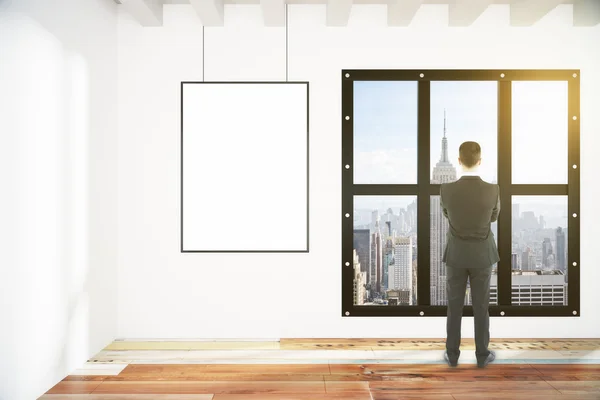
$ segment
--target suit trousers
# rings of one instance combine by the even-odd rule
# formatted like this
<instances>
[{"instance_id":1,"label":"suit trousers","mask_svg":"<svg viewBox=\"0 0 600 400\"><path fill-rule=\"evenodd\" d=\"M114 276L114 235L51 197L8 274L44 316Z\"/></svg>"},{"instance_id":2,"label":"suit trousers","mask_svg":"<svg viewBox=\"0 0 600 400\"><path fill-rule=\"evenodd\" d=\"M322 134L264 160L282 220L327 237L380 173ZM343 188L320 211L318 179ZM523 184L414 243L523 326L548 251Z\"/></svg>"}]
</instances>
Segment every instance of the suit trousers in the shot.
<instances>
[{"instance_id":1,"label":"suit trousers","mask_svg":"<svg viewBox=\"0 0 600 400\"><path fill-rule=\"evenodd\" d=\"M489 324L489 311L490 285L492 270L492 266L484 268L459 268L446 266L447 276L446 287L448 300L447 311L447 334L446 349L450 359L456 361L460 355L461 329L461 322L468 278L470 282L474 320L474 332L476 348L476 357L479 362L485 360L490 353L488 349L490 339Z\"/></svg>"}]
</instances>

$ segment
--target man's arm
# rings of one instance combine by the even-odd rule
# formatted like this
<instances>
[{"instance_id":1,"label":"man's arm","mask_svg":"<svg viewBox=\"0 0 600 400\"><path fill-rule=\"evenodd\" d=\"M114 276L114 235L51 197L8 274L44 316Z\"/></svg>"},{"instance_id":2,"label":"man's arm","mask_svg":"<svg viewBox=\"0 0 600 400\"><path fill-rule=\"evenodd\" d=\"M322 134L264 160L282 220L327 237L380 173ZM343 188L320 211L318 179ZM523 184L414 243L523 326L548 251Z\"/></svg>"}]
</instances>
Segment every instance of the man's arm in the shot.
<instances>
[{"instance_id":1,"label":"man's arm","mask_svg":"<svg viewBox=\"0 0 600 400\"><path fill-rule=\"evenodd\" d=\"M491 220L491 222L493 222L497 221L500 210L500 192L499 187L497 184L498 192L497 201L495 206L492 211Z\"/></svg>"},{"instance_id":2,"label":"man's arm","mask_svg":"<svg viewBox=\"0 0 600 400\"><path fill-rule=\"evenodd\" d=\"M440 187L440 202L443 213L446 218L448 218L448 212L446 207L445 207L443 199L444 199L443 194L443 189L444 185L442 184Z\"/></svg>"}]
</instances>

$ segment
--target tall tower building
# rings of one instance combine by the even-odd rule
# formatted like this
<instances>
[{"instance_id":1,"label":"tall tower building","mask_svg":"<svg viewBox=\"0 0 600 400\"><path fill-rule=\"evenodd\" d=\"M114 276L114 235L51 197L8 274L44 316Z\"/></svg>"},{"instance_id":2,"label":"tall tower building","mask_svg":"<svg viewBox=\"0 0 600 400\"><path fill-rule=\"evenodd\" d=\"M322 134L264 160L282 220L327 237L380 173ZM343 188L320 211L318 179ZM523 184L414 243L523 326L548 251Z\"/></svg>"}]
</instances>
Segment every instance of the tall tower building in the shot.
<instances>
[{"instance_id":1,"label":"tall tower building","mask_svg":"<svg viewBox=\"0 0 600 400\"><path fill-rule=\"evenodd\" d=\"M412 232L416 231L417 219L417 203L416 198L412 203L407 206L407 218L408 230Z\"/></svg>"},{"instance_id":2,"label":"tall tower building","mask_svg":"<svg viewBox=\"0 0 600 400\"><path fill-rule=\"evenodd\" d=\"M382 237L379 224L377 220L375 229L371 236L372 237L371 244L371 266L370 283L372 291L379 294L381 293L381 288L383 268L383 260Z\"/></svg>"},{"instance_id":3,"label":"tall tower building","mask_svg":"<svg viewBox=\"0 0 600 400\"><path fill-rule=\"evenodd\" d=\"M383 253L383 262L382 285L382 292L384 292L388 289L389 285L389 272L393 267L394 254L393 243L393 237L388 237L385 242Z\"/></svg>"},{"instance_id":4,"label":"tall tower building","mask_svg":"<svg viewBox=\"0 0 600 400\"><path fill-rule=\"evenodd\" d=\"M430 296L432 305L447 305L446 284L446 268L442 260L443 253L446 242L446 236L449 226L447 219L443 215L439 196L432 196L430 206L430 236L431 240L430 255ZM433 169L432 184L441 184L456 181L457 174L456 169L450 161L448 154L448 140L446 136L446 114L444 109L444 129L443 133L441 157Z\"/></svg>"},{"instance_id":5,"label":"tall tower building","mask_svg":"<svg viewBox=\"0 0 600 400\"><path fill-rule=\"evenodd\" d=\"M564 273L566 269L566 246L565 233L561 226L556 229L556 268Z\"/></svg>"},{"instance_id":6,"label":"tall tower building","mask_svg":"<svg viewBox=\"0 0 600 400\"><path fill-rule=\"evenodd\" d=\"M412 239L409 237L397 237L394 242L394 261L390 268L389 289L393 289L412 290Z\"/></svg>"},{"instance_id":7,"label":"tall tower building","mask_svg":"<svg viewBox=\"0 0 600 400\"><path fill-rule=\"evenodd\" d=\"M353 234L353 247L358 255L361 271L365 272L368 280L370 276L371 247L370 244L370 229L354 229Z\"/></svg>"},{"instance_id":8,"label":"tall tower building","mask_svg":"<svg viewBox=\"0 0 600 400\"><path fill-rule=\"evenodd\" d=\"M433 177L431 183L434 184L439 184L443 183L452 182L456 180L457 173L456 169L450 161L448 154L448 140L446 136L446 113L444 109L444 123L442 143L442 150L440 160L436 164L433 170Z\"/></svg>"},{"instance_id":9,"label":"tall tower building","mask_svg":"<svg viewBox=\"0 0 600 400\"><path fill-rule=\"evenodd\" d=\"M511 265L512 270L519 269L518 254L516 253L512 253L511 258Z\"/></svg>"},{"instance_id":10,"label":"tall tower building","mask_svg":"<svg viewBox=\"0 0 600 400\"><path fill-rule=\"evenodd\" d=\"M353 268L354 272L353 289L353 297L355 305L363 305L366 297L366 291L365 287L366 281L366 272L362 270L359 260L359 256L355 250L353 250Z\"/></svg>"},{"instance_id":11,"label":"tall tower building","mask_svg":"<svg viewBox=\"0 0 600 400\"><path fill-rule=\"evenodd\" d=\"M409 305L412 304L411 297L412 299L411 293L413 284L412 281L412 239L409 237L397 237L394 242L394 263L389 268L389 289L400 290L406 293L406 295L402 297L409 299Z\"/></svg>"},{"instance_id":12,"label":"tall tower building","mask_svg":"<svg viewBox=\"0 0 600 400\"><path fill-rule=\"evenodd\" d=\"M521 266L523 271L528 271L530 270L529 263L529 257L530 249L528 248L524 250L521 255Z\"/></svg>"},{"instance_id":13,"label":"tall tower building","mask_svg":"<svg viewBox=\"0 0 600 400\"><path fill-rule=\"evenodd\" d=\"M552 245L551 242L550 238L544 238L542 245L542 265L543 267L547 267L551 266L550 263L550 257L553 253Z\"/></svg>"}]
</instances>

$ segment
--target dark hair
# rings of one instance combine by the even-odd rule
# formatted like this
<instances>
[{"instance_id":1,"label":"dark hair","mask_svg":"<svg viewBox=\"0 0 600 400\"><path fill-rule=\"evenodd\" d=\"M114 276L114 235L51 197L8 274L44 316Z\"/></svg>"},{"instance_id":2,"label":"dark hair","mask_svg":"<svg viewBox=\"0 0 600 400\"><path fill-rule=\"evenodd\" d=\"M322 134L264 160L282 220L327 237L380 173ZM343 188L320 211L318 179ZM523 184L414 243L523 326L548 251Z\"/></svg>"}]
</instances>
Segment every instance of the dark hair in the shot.
<instances>
[{"instance_id":1,"label":"dark hair","mask_svg":"<svg viewBox=\"0 0 600 400\"><path fill-rule=\"evenodd\" d=\"M468 141L461 144L459 150L459 157L463 165L468 168L473 168L481 158L481 149L480 145L476 142Z\"/></svg>"}]
</instances>

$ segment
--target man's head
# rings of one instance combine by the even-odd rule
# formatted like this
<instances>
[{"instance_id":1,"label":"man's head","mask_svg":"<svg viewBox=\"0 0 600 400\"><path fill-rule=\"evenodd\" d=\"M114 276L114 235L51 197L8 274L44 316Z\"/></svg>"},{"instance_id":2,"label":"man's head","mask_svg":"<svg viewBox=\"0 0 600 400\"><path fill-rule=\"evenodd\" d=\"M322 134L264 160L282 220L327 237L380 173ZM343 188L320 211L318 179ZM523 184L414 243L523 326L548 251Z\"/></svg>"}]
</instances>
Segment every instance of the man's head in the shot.
<instances>
[{"instance_id":1,"label":"man's head","mask_svg":"<svg viewBox=\"0 0 600 400\"><path fill-rule=\"evenodd\" d=\"M480 145L476 142L468 141L461 144L459 150L459 164L463 166L463 168L467 169L471 169L475 168L481 164L481 149Z\"/></svg>"}]
</instances>

